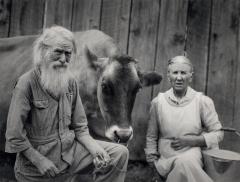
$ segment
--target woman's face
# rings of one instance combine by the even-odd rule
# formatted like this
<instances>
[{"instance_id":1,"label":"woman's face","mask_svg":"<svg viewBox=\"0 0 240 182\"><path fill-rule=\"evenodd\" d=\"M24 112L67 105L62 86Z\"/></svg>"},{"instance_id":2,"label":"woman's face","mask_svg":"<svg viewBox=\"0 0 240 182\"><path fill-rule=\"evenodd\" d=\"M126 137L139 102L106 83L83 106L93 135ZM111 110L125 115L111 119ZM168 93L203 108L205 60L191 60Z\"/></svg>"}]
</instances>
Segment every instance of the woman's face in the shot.
<instances>
[{"instance_id":1,"label":"woman's face","mask_svg":"<svg viewBox=\"0 0 240 182\"><path fill-rule=\"evenodd\" d=\"M179 96L183 96L186 92L188 85L191 83L192 79L192 75L193 75L191 66L188 64L180 62L176 62L170 65L169 64L168 71L168 78L175 93L179 95Z\"/></svg>"}]
</instances>

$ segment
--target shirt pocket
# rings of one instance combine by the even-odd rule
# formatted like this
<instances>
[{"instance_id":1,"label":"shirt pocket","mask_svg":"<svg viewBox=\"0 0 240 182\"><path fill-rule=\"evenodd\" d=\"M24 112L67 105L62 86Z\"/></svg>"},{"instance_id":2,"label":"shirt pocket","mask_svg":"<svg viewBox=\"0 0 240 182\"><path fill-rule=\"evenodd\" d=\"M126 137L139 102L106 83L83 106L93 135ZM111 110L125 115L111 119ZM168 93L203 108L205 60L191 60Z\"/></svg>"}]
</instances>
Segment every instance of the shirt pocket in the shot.
<instances>
[{"instance_id":1,"label":"shirt pocket","mask_svg":"<svg viewBox=\"0 0 240 182\"><path fill-rule=\"evenodd\" d=\"M73 93L69 92L71 93L66 93L66 95L70 105L72 105L73 95Z\"/></svg>"},{"instance_id":2,"label":"shirt pocket","mask_svg":"<svg viewBox=\"0 0 240 182\"><path fill-rule=\"evenodd\" d=\"M33 102L33 106L32 119L33 125L40 129L47 128L50 123L48 120L49 116L48 117L49 113L49 104L48 100L34 100Z\"/></svg>"}]
</instances>

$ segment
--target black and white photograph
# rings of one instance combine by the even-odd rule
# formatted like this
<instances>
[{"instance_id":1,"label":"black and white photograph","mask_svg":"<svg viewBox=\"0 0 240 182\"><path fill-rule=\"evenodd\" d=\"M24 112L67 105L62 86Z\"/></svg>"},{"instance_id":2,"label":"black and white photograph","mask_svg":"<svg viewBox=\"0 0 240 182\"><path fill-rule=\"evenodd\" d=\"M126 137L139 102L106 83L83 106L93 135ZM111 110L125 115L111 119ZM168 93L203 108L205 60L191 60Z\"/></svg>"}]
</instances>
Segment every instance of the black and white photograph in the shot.
<instances>
[{"instance_id":1,"label":"black and white photograph","mask_svg":"<svg viewBox=\"0 0 240 182\"><path fill-rule=\"evenodd\" d=\"M0 182L240 182L240 99L238 95L240 91L240 0L0 0Z\"/></svg>"}]
</instances>

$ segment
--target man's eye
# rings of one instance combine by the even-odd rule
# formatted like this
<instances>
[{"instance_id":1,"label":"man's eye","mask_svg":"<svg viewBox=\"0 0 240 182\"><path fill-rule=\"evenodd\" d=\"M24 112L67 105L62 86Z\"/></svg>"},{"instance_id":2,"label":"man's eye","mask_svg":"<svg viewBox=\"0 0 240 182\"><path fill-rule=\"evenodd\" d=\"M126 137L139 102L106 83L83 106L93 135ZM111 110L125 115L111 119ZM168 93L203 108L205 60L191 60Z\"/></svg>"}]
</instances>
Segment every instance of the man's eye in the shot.
<instances>
[{"instance_id":1,"label":"man's eye","mask_svg":"<svg viewBox=\"0 0 240 182\"><path fill-rule=\"evenodd\" d=\"M66 52L66 56L69 57L71 57L71 52Z\"/></svg>"},{"instance_id":2,"label":"man's eye","mask_svg":"<svg viewBox=\"0 0 240 182\"><path fill-rule=\"evenodd\" d=\"M61 55L62 53L62 51L56 50L54 52L55 55Z\"/></svg>"}]
</instances>

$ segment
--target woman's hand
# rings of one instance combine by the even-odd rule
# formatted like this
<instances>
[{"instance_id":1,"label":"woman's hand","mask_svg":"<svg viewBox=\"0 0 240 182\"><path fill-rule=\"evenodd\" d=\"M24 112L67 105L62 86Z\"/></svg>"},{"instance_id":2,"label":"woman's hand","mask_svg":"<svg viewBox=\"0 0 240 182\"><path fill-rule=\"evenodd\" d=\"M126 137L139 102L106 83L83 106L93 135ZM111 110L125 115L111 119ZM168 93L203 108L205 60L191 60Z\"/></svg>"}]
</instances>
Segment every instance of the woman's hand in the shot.
<instances>
[{"instance_id":1,"label":"woman's hand","mask_svg":"<svg viewBox=\"0 0 240 182\"><path fill-rule=\"evenodd\" d=\"M146 154L146 161L149 163L151 163L157 160L158 160L159 156L155 154Z\"/></svg>"},{"instance_id":2,"label":"woman's hand","mask_svg":"<svg viewBox=\"0 0 240 182\"><path fill-rule=\"evenodd\" d=\"M190 135L186 135L176 138L175 137L171 143L171 147L175 150L180 150L186 147L201 147L206 145L205 142L205 140L203 136L199 135L200 136L196 135L192 135L188 134Z\"/></svg>"}]
</instances>

